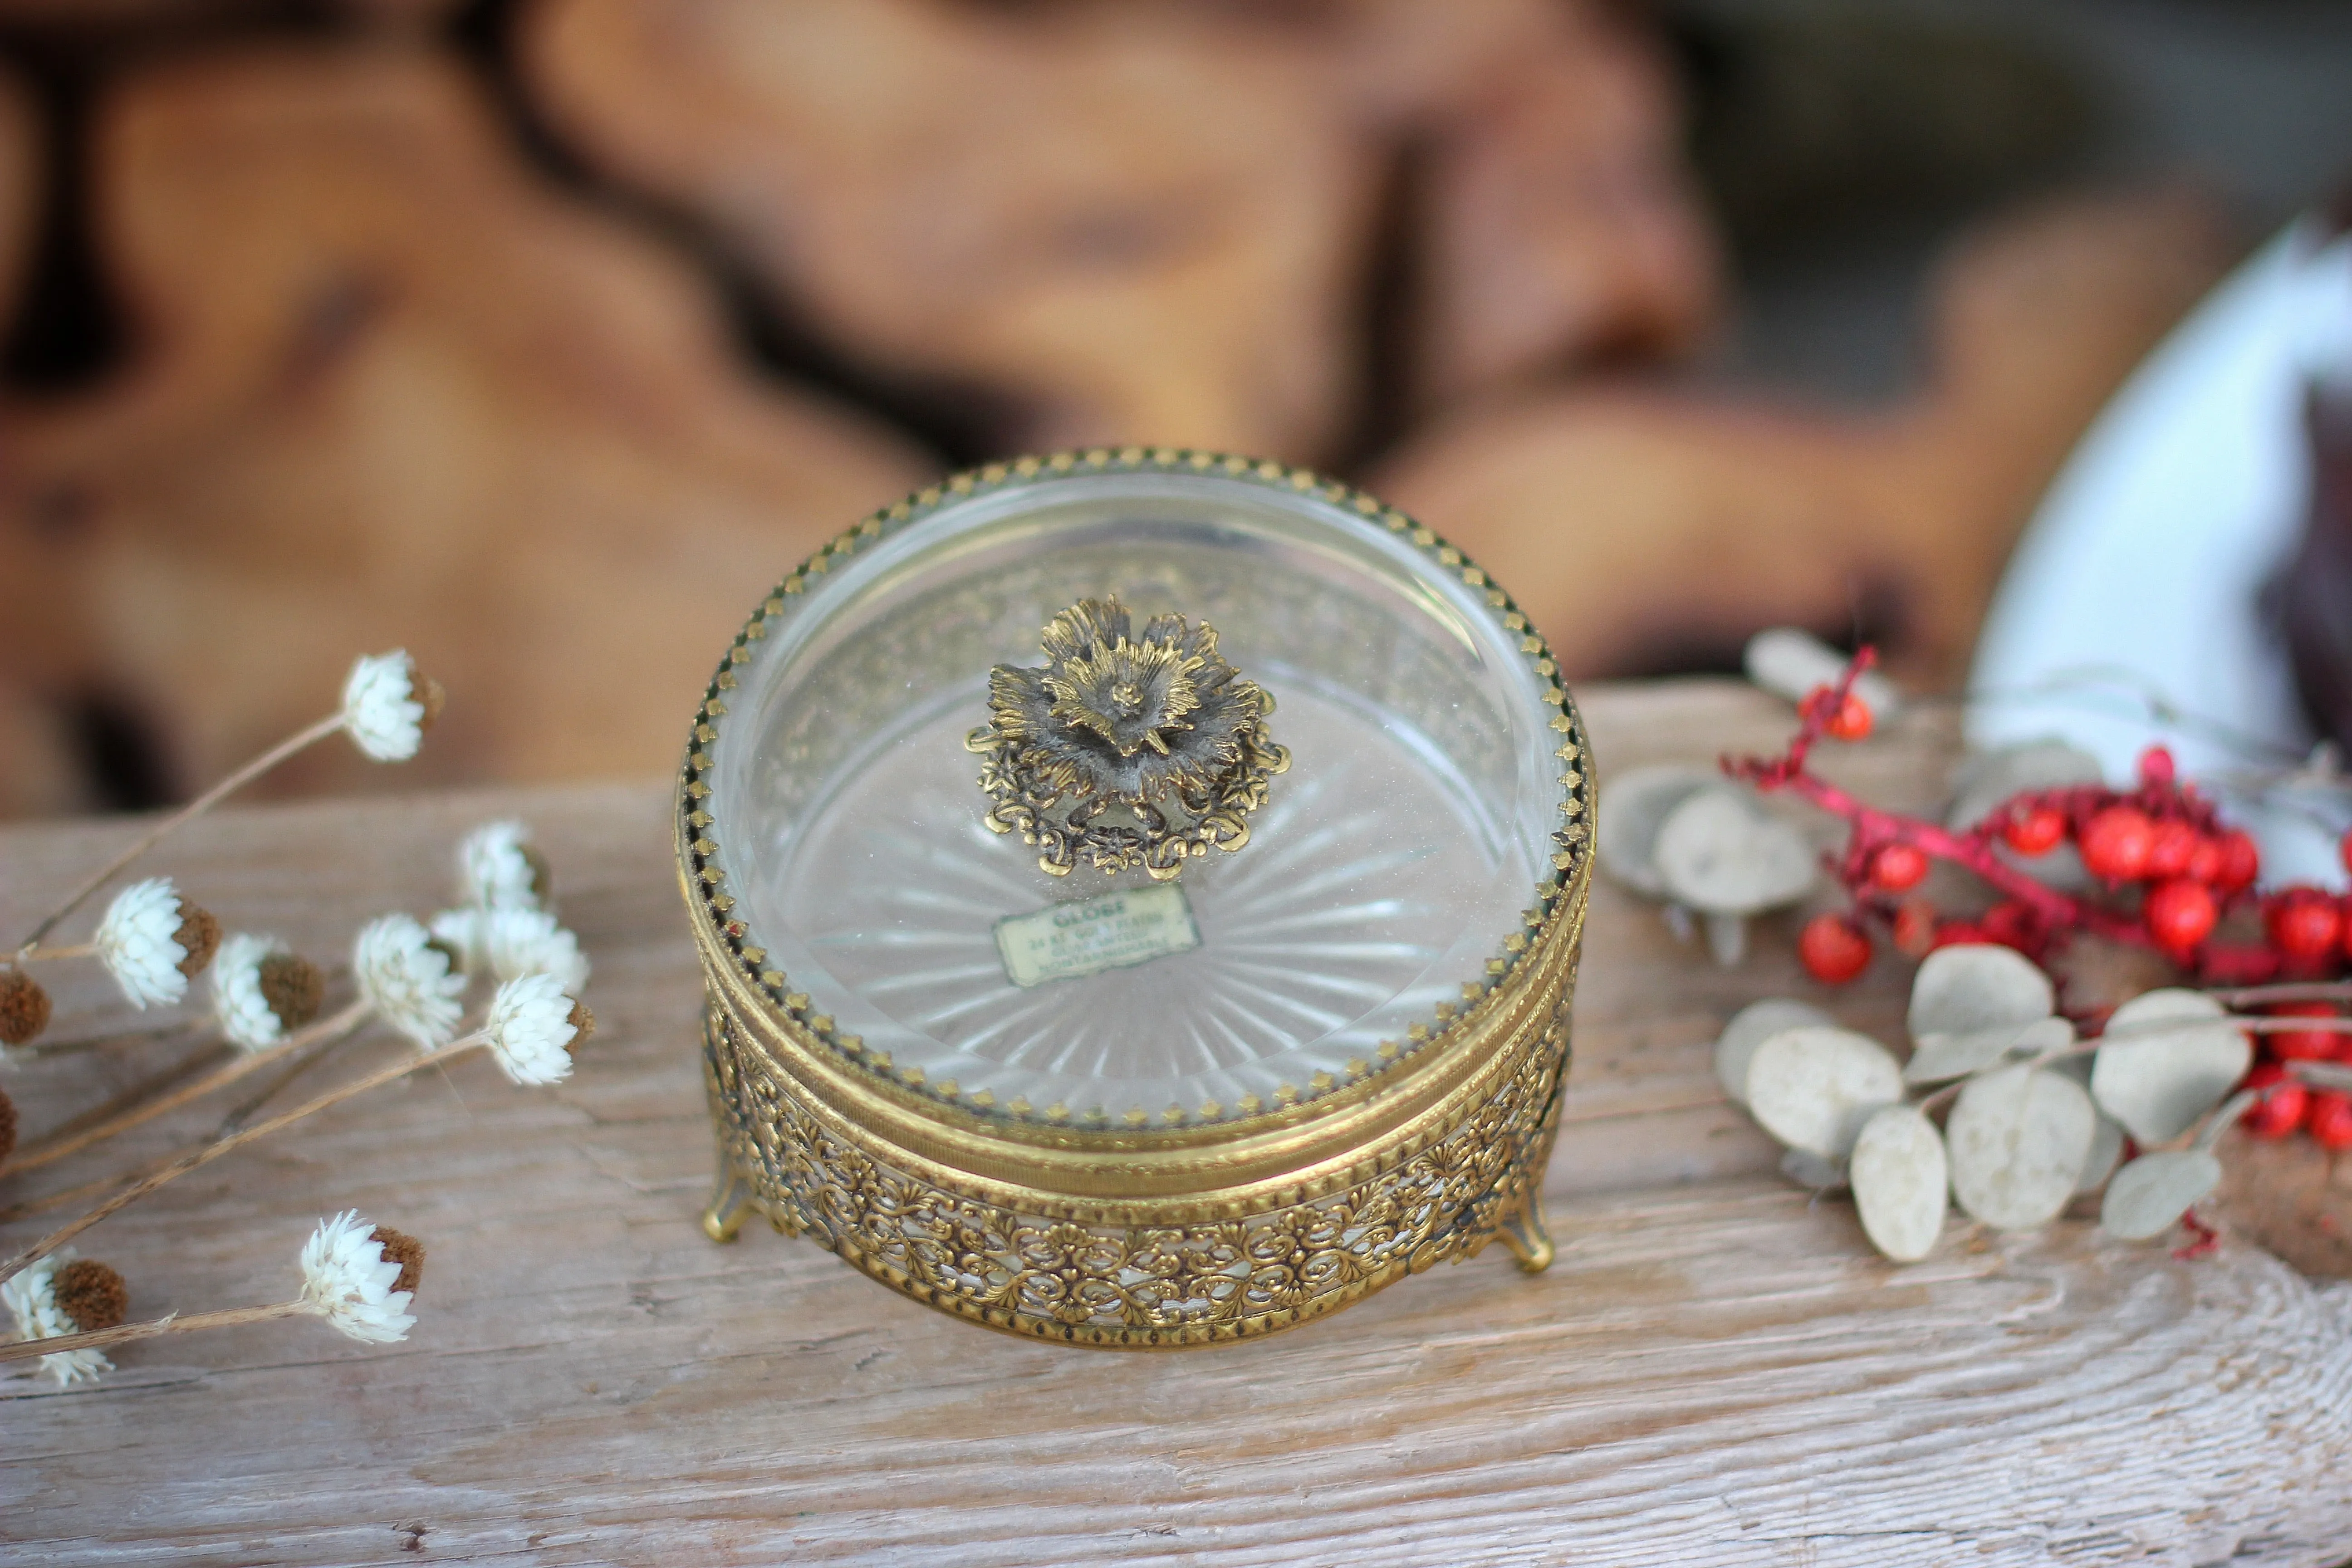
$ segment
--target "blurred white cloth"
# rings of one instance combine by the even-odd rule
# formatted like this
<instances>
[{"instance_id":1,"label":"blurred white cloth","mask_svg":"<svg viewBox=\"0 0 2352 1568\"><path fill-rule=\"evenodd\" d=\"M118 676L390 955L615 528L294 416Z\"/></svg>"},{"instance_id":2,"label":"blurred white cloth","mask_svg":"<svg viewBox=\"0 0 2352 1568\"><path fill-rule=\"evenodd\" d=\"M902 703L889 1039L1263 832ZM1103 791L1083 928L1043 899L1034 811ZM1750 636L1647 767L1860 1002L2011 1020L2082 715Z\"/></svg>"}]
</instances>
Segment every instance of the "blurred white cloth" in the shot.
<instances>
[{"instance_id":1,"label":"blurred white cloth","mask_svg":"<svg viewBox=\"0 0 2352 1568\"><path fill-rule=\"evenodd\" d=\"M2185 773L2214 784L2230 772L2289 763L2314 745L2283 642L2261 614L2262 592L2295 549L2308 506L2312 474L2305 423L2305 390L2311 378L2352 375L2352 239L2327 239L2321 226L2305 220L2269 243L2210 295L2135 373L2079 443L2030 523L1996 595L1976 650L1966 734L1979 747L2058 734L2096 755L2114 784L2131 779L2138 752L2158 741L2169 745ZM2345 885L2336 841L2347 814L2341 801L2325 795L2262 805L2225 789L2225 805L2262 842L2266 886L2294 880ZM2268 752L2157 720L2136 691L2158 692L2183 712L2226 725ZM2110 679L2086 685L2074 678L2100 670Z\"/></svg>"}]
</instances>

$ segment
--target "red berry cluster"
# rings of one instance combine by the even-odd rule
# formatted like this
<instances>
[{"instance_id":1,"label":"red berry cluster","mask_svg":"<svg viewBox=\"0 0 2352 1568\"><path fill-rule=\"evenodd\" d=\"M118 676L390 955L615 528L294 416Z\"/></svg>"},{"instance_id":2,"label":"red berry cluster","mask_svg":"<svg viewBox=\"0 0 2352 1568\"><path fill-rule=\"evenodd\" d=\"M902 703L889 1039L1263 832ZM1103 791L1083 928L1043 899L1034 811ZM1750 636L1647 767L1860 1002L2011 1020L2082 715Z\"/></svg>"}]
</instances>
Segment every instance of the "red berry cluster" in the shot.
<instances>
[{"instance_id":1,"label":"red berry cluster","mask_svg":"<svg viewBox=\"0 0 2352 1568\"><path fill-rule=\"evenodd\" d=\"M2352 1034L2314 1028L2262 1034L2263 1054L2242 1087L2267 1092L2240 1124L2253 1137L2277 1140L2302 1129L2330 1152L2352 1148L2352 1095L2310 1088L2288 1075L2287 1063L2294 1061L2328 1061L2352 1063ZM2343 1016L2337 1005L2324 1001L2274 1004L2269 1010L2273 1016L2336 1019Z\"/></svg>"},{"instance_id":2,"label":"red berry cluster","mask_svg":"<svg viewBox=\"0 0 2352 1568\"><path fill-rule=\"evenodd\" d=\"M2154 746L2142 757L2136 786L2120 791L2095 785L2020 794L1966 832L1872 807L1808 771L1809 751L1822 739L1860 738L1872 730L1871 711L1851 688L1874 655L1864 647L1835 685L1818 689L1800 706L1800 729L1782 757L1726 760L1727 771L1765 791L1788 789L1849 822L1847 848L1830 864L1853 901L1850 912L1817 915L1800 934L1799 954L1809 973L1826 984L1845 984L1864 971L1874 953L1873 927L1885 927L1897 949L1915 957L1951 943L1991 942L2013 947L2039 963L2081 931L2145 946L2207 982L2237 984L2326 977L2352 966L2352 901L2310 886L2255 894L2262 859L2252 837L2221 821L2212 803L2179 778L2170 752ZM1938 858L1969 869L2003 897L1972 919L1947 919L1915 893ZM2058 891L1996 852L1996 845L2030 862L2071 841L2103 893L2081 899ZM2222 922L2243 911L2243 936L2224 937ZM2346 834L2342 853L2352 870L2352 833Z\"/></svg>"}]
</instances>

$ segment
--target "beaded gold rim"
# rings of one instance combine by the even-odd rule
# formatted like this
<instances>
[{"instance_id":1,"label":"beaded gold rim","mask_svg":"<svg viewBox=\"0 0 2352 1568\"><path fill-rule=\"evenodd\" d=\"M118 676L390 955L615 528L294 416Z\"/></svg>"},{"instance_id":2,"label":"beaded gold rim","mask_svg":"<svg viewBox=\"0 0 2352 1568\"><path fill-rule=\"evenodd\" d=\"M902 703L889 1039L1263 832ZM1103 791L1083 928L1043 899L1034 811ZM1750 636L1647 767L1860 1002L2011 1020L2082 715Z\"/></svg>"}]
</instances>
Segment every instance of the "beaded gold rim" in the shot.
<instances>
[{"instance_id":1,"label":"beaded gold rim","mask_svg":"<svg viewBox=\"0 0 2352 1568\"><path fill-rule=\"evenodd\" d=\"M961 473L874 512L809 557L755 608L719 664L692 728L677 797L677 855L698 933L744 984L804 1036L895 1095L959 1121L971 1118L998 1135L1056 1142L1078 1134L1105 1152L1164 1145L1171 1141L1222 1141L1238 1131L1289 1126L1378 1089L1391 1069L1448 1047L1466 1020L1522 963L1589 875L1592 791L1588 745L1547 644L1508 596L1459 551L1406 514L1366 493L1305 469L1229 454L1132 447L1024 458ZM709 776L739 667L749 663L773 626L796 611L813 584L856 555L950 504L1032 479L1121 472L1211 475L1318 499L1405 541L1482 596L1489 616L1518 640L1519 654L1539 679L1561 766L1550 874L1536 884L1519 925L1486 962L1481 978L1463 983L1461 1003L1440 1003L1429 1017L1336 1073L1317 1073L1306 1085L1281 1084L1268 1102L1246 1096L1226 1114L1141 1133L1125 1130L1148 1126L1149 1113L1136 1107L1120 1119L1075 1112L1068 1106L1007 1106L902 1068L825 1016L775 967L733 910Z\"/></svg>"}]
</instances>

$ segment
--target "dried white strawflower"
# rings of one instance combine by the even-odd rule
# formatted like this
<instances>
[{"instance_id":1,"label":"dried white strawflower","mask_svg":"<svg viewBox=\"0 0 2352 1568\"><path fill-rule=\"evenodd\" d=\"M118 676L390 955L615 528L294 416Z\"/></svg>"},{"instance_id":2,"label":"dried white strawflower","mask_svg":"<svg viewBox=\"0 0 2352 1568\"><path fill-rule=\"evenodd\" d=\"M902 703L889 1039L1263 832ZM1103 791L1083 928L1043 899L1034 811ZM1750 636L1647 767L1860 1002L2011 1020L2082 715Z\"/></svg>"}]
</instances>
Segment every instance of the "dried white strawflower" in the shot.
<instances>
[{"instance_id":1,"label":"dried white strawflower","mask_svg":"<svg viewBox=\"0 0 2352 1568\"><path fill-rule=\"evenodd\" d=\"M447 948L455 956L459 968L470 975L487 963L486 941L488 912L481 909L468 906L441 911L433 916L428 927L434 940Z\"/></svg>"},{"instance_id":2,"label":"dried white strawflower","mask_svg":"<svg viewBox=\"0 0 2352 1568\"><path fill-rule=\"evenodd\" d=\"M454 1039L462 1011L460 1001L467 982L452 964L452 953L411 916L396 913L383 916L362 930L353 947L353 970L360 995L382 1019L425 1048L436 1048Z\"/></svg>"},{"instance_id":3,"label":"dried white strawflower","mask_svg":"<svg viewBox=\"0 0 2352 1568\"><path fill-rule=\"evenodd\" d=\"M503 820L485 824L469 834L459 847L458 857L461 876L460 897L466 904L485 910L551 909L550 871L544 858L531 843L530 827L519 820Z\"/></svg>"},{"instance_id":4,"label":"dried white strawflower","mask_svg":"<svg viewBox=\"0 0 2352 1568\"><path fill-rule=\"evenodd\" d=\"M69 1247L39 1260L0 1285L0 1296L15 1320L17 1339L26 1342L58 1337L120 1323L123 1293L120 1276L104 1265L78 1260ZM62 1387L109 1372L113 1364L101 1351L85 1349L44 1355L40 1361L40 1370ZM110 1319L104 1309L110 1300L114 1307Z\"/></svg>"},{"instance_id":5,"label":"dried white strawflower","mask_svg":"<svg viewBox=\"0 0 2352 1568\"><path fill-rule=\"evenodd\" d=\"M404 649L380 655L361 657L353 664L343 689L341 717L343 727L362 753L378 762L402 762L415 756L424 734L437 716L446 697L438 683L421 674Z\"/></svg>"},{"instance_id":6,"label":"dried white strawflower","mask_svg":"<svg viewBox=\"0 0 2352 1568\"><path fill-rule=\"evenodd\" d=\"M242 932L230 935L222 944L212 972L213 1007L225 1037L246 1050L257 1050L274 1044L315 1017L323 1000L324 980L319 970L276 938Z\"/></svg>"},{"instance_id":7,"label":"dried white strawflower","mask_svg":"<svg viewBox=\"0 0 2352 1568\"><path fill-rule=\"evenodd\" d=\"M535 973L553 976L565 993L578 994L588 978L591 965L580 950L575 934L558 924L551 913L537 910L510 910L488 912L481 923L483 952L493 973L502 983Z\"/></svg>"},{"instance_id":8,"label":"dried white strawflower","mask_svg":"<svg viewBox=\"0 0 2352 1568\"><path fill-rule=\"evenodd\" d=\"M181 898L170 879L157 878L135 883L115 898L95 934L94 945L98 955L132 1005L143 1009L152 1005L176 1003L184 997L190 978L209 962L219 943L219 924L209 913Z\"/></svg>"},{"instance_id":9,"label":"dried white strawflower","mask_svg":"<svg viewBox=\"0 0 2352 1568\"><path fill-rule=\"evenodd\" d=\"M502 984L494 997L484 1026L494 1058L512 1082L527 1086L551 1084L569 1077L573 1064L568 1047L593 1031L593 1016L568 994L554 975L530 974Z\"/></svg>"},{"instance_id":10,"label":"dried white strawflower","mask_svg":"<svg viewBox=\"0 0 2352 1568\"><path fill-rule=\"evenodd\" d=\"M334 1329L353 1339L372 1342L394 1342L404 1339L416 1320L407 1310L414 1290L398 1288L405 1273L421 1262L421 1248L414 1260L388 1256L387 1237L404 1243L410 1239L379 1230L350 1210L320 1222L299 1256L304 1285L299 1299L303 1308L325 1319Z\"/></svg>"}]
</instances>

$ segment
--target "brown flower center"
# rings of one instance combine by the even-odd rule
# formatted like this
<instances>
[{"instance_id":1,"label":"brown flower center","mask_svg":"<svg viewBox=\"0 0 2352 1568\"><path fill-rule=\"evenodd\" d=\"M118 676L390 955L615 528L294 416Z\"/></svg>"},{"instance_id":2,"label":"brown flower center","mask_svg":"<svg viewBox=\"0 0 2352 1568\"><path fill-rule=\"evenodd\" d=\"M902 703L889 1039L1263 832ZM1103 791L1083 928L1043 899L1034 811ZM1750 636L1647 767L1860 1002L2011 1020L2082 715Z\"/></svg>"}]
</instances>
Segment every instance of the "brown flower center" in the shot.
<instances>
[{"instance_id":1,"label":"brown flower center","mask_svg":"<svg viewBox=\"0 0 2352 1568\"><path fill-rule=\"evenodd\" d=\"M129 1302L127 1285L119 1272L106 1264L90 1259L77 1259L58 1269L52 1279L52 1290L59 1310L81 1331L92 1331L118 1326L125 1320Z\"/></svg>"},{"instance_id":2,"label":"brown flower center","mask_svg":"<svg viewBox=\"0 0 2352 1568\"><path fill-rule=\"evenodd\" d=\"M0 971L0 1043L12 1047L26 1044L43 1032L51 1018L51 1001L44 988L19 970Z\"/></svg>"},{"instance_id":3,"label":"brown flower center","mask_svg":"<svg viewBox=\"0 0 2352 1568\"><path fill-rule=\"evenodd\" d=\"M420 1284L426 1250L423 1243L414 1237L384 1226L376 1226L371 1232L371 1237L380 1244L383 1259L399 1265L400 1272L393 1286L395 1291L415 1291Z\"/></svg>"}]
</instances>

